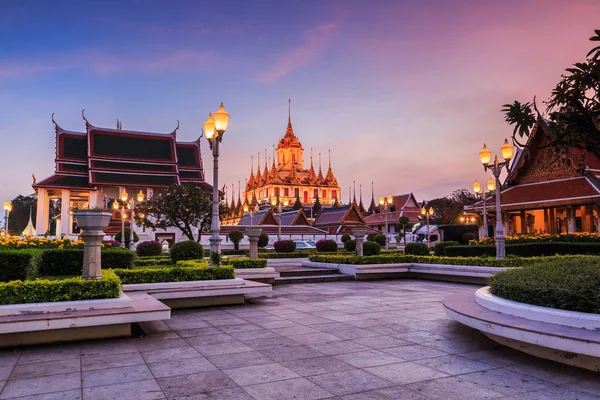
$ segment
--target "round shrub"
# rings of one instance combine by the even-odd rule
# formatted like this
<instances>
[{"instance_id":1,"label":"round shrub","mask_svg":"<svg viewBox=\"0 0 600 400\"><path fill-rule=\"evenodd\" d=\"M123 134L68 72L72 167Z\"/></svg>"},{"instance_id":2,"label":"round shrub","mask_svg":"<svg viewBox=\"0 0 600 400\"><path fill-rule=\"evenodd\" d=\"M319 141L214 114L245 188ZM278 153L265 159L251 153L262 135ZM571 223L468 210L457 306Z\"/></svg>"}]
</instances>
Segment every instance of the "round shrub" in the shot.
<instances>
[{"instance_id":1,"label":"round shrub","mask_svg":"<svg viewBox=\"0 0 600 400\"><path fill-rule=\"evenodd\" d=\"M347 241L352 240L352 237L348 234L344 234L343 236L342 234L341 241L342 243L346 243Z\"/></svg>"},{"instance_id":2,"label":"round shrub","mask_svg":"<svg viewBox=\"0 0 600 400\"><path fill-rule=\"evenodd\" d=\"M263 248L267 246L269 242L269 237L267 233L263 232L259 235L258 246L259 248Z\"/></svg>"},{"instance_id":3,"label":"round shrub","mask_svg":"<svg viewBox=\"0 0 600 400\"><path fill-rule=\"evenodd\" d=\"M461 238L463 246L464 245L468 245L471 240L475 240L476 238L475 234L471 232L465 232L462 236Z\"/></svg>"},{"instance_id":4,"label":"round shrub","mask_svg":"<svg viewBox=\"0 0 600 400\"><path fill-rule=\"evenodd\" d=\"M295 251L296 247L296 243L292 240L279 240L274 242L274 248L276 252L281 253L290 253Z\"/></svg>"},{"instance_id":5,"label":"round shrub","mask_svg":"<svg viewBox=\"0 0 600 400\"><path fill-rule=\"evenodd\" d=\"M407 243L404 249L405 254L422 255L428 255L430 254L430 250L427 244L417 242Z\"/></svg>"},{"instance_id":6,"label":"round shrub","mask_svg":"<svg viewBox=\"0 0 600 400\"><path fill-rule=\"evenodd\" d=\"M139 244L136 249L137 256L159 256L162 252L162 248L161 244L157 241L147 241Z\"/></svg>"},{"instance_id":7,"label":"round shrub","mask_svg":"<svg viewBox=\"0 0 600 400\"><path fill-rule=\"evenodd\" d=\"M377 243L381 246L385 246L386 242L386 236L383 234L378 234L374 236L372 241L373 241Z\"/></svg>"},{"instance_id":8,"label":"round shrub","mask_svg":"<svg viewBox=\"0 0 600 400\"><path fill-rule=\"evenodd\" d=\"M434 252L435 256L446 256L445 252L445 248L451 246L459 246L460 244L459 242L455 241L442 241L444 242L439 242L435 244L434 248Z\"/></svg>"},{"instance_id":9,"label":"round shrub","mask_svg":"<svg viewBox=\"0 0 600 400\"><path fill-rule=\"evenodd\" d=\"M381 247L377 242L371 241L367 241L363 243L363 254L364 256L368 256L379 255L381 251Z\"/></svg>"},{"instance_id":10,"label":"round shrub","mask_svg":"<svg viewBox=\"0 0 600 400\"><path fill-rule=\"evenodd\" d=\"M370 242L374 241L375 236L377 236L377 234L373 234L375 233L367 235L367 239L365 240L370 241L372 241Z\"/></svg>"},{"instance_id":11,"label":"round shrub","mask_svg":"<svg viewBox=\"0 0 600 400\"><path fill-rule=\"evenodd\" d=\"M356 241L352 239L345 242L344 243L344 248L346 251L355 252L356 250Z\"/></svg>"},{"instance_id":12,"label":"round shrub","mask_svg":"<svg viewBox=\"0 0 600 400\"><path fill-rule=\"evenodd\" d=\"M338 247L336 241L327 239L323 239L316 242L316 251L319 252L337 252Z\"/></svg>"},{"instance_id":13,"label":"round shrub","mask_svg":"<svg viewBox=\"0 0 600 400\"><path fill-rule=\"evenodd\" d=\"M558 309L600 314L600 269L596 260L583 258L574 260L566 258L550 261L546 261L516 269L511 269L497 274L490 279L491 294L518 302Z\"/></svg>"},{"instance_id":14,"label":"round shrub","mask_svg":"<svg viewBox=\"0 0 600 400\"><path fill-rule=\"evenodd\" d=\"M228 235L229 240L234 244L234 250L239 250L239 245L240 241L244 238L244 234L241 231L237 230L232 230Z\"/></svg>"},{"instance_id":15,"label":"round shrub","mask_svg":"<svg viewBox=\"0 0 600 400\"><path fill-rule=\"evenodd\" d=\"M201 244L195 241L187 240L189 241L185 241L179 242L172 246L170 250L170 256L173 263L182 260L203 259L203 248Z\"/></svg>"},{"instance_id":16,"label":"round shrub","mask_svg":"<svg viewBox=\"0 0 600 400\"><path fill-rule=\"evenodd\" d=\"M125 246L127 247L129 246L130 238L130 230L129 228L125 228L124 232L125 236L124 238ZM121 231L120 231L115 235L114 240L117 241L120 245L121 239ZM133 235L133 239L134 243L136 243L140 240L136 232L134 230Z\"/></svg>"}]
</instances>

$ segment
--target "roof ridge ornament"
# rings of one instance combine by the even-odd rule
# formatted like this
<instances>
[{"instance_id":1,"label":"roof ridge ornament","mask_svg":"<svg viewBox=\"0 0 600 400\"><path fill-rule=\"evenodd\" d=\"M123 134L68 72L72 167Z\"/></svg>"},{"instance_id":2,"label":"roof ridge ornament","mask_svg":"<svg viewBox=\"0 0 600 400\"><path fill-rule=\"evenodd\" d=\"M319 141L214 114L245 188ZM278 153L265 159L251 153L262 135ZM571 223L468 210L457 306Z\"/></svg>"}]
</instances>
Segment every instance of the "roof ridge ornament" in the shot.
<instances>
[{"instance_id":1,"label":"roof ridge ornament","mask_svg":"<svg viewBox=\"0 0 600 400\"><path fill-rule=\"evenodd\" d=\"M84 114L85 110L86 109L82 109L81 115L82 113L82 118L86 123L86 127L91 126L92 126L87 119Z\"/></svg>"},{"instance_id":2,"label":"roof ridge ornament","mask_svg":"<svg viewBox=\"0 0 600 400\"><path fill-rule=\"evenodd\" d=\"M179 130L180 126L180 122L177 118L177 126L173 132L174 136L175 134L176 136L177 130Z\"/></svg>"}]
</instances>

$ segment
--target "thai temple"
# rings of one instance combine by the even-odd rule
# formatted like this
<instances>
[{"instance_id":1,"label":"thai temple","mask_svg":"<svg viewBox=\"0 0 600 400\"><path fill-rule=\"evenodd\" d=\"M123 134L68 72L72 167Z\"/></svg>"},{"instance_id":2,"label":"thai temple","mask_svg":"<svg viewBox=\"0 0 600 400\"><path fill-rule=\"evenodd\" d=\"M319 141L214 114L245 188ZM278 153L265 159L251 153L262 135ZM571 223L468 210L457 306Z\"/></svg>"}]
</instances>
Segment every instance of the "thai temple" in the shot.
<instances>
[{"instance_id":1,"label":"thai temple","mask_svg":"<svg viewBox=\"0 0 600 400\"><path fill-rule=\"evenodd\" d=\"M260 152L258 156L258 161L256 172L252 161L250 176L246 181L246 185L243 195L244 203L252 205L264 203L270 203L273 197L283 202L287 202L292 206L298 197L303 205L310 206L319 199L320 204L326 207L340 204L341 191L331 166L331 156L329 152L328 170L323 174L320 153L319 158L318 171L314 166L313 155L311 150L309 169L304 168L304 149L299 139L294 132L291 121L291 114L288 112L288 123L285 135L278 142L277 147L273 146L273 155L270 167L267 152L265 149L264 166L261 171Z\"/></svg>"},{"instance_id":2,"label":"thai temple","mask_svg":"<svg viewBox=\"0 0 600 400\"><path fill-rule=\"evenodd\" d=\"M54 174L32 184L37 194L37 236L45 234L71 236L79 232L71 210L75 207L103 207L110 208L113 202L122 198L123 192L127 192L130 199L153 197L154 193L171 185L186 182L195 182L212 189L205 181L200 146L200 138L192 142L177 141L177 128L169 133L157 133L122 130L122 123L118 122L116 129L102 128L92 125L82 113L85 124L85 132L67 131L56 123L54 118L56 141ZM144 228L134 226L134 230L146 240L177 240L181 232L169 231L145 232ZM121 217L125 222L125 228L129 227L130 211L125 208L123 214L121 209L113 211L113 217L106 233L112 235L121 230ZM56 220L56 232L49 232L50 220L50 207L60 207L60 213Z\"/></svg>"}]
</instances>

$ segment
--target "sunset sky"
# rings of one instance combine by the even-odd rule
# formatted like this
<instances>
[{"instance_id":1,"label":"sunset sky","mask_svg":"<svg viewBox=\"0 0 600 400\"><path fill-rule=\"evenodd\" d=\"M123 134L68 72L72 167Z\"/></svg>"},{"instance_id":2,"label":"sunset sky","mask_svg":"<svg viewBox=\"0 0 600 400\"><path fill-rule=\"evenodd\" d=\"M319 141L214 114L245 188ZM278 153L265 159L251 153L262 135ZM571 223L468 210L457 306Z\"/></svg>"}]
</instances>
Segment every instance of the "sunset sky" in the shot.
<instances>
[{"instance_id":1,"label":"sunset sky","mask_svg":"<svg viewBox=\"0 0 600 400\"><path fill-rule=\"evenodd\" d=\"M53 173L55 141L51 113L64 129L84 131L81 109L93 125L114 127L119 117L125 129L170 133L180 120L179 140L196 140L206 117L223 101L232 118L222 146L220 182L230 184L248 177L251 155L268 148L284 135L287 122L288 97L292 99L292 123L305 149L306 161L311 147L322 153L325 169L328 149L332 150L332 162L346 201L351 181L363 184L368 203L370 182L375 181L376 196L414 192L418 200L442 196L460 187L470 188L474 179L487 180L477 156L484 141L495 152L512 132L500 111L502 104L518 100L546 99L566 66L583 59L592 46L588 39L600 25L600 0L409 1L359 0L256 1L146 1L4 1L0 6L0 124L2 168L0 175L0 201L32 193L32 172L40 180ZM203 140L203 155L207 181L212 182L212 158Z\"/></svg>"}]
</instances>

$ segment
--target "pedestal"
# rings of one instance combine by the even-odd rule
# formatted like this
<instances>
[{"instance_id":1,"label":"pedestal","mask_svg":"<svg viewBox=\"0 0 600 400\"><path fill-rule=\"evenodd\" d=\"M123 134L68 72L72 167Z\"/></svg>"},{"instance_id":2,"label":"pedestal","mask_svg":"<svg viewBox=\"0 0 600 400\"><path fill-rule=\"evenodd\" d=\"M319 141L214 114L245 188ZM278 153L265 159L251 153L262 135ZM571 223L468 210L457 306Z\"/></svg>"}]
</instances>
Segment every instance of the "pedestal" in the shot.
<instances>
[{"instance_id":1,"label":"pedestal","mask_svg":"<svg viewBox=\"0 0 600 400\"><path fill-rule=\"evenodd\" d=\"M250 245L250 252L249 257L254 259L258 258L258 244L259 238L262 232L262 230L263 229L259 228L250 227L245 230L245 232L249 239Z\"/></svg>"},{"instance_id":2,"label":"pedestal","mask_svg":"<svg viewBox=\"0 0 600 400\"><path fill-rule=\"evenodd\" d=\"M366 230L364 229L353 229L352 231L352 235L354 236L356 244L356 255L359 256L363 256L363 246L364 238L366 234Z\"/></svg>"},{"instance_id":3,"label":"pedestal","mask_svg":"<svg viewBox=\"0 0 600 400\"><path fill-rule=\"evenodd\" d=\"M96 212L83 211L74 213L77 220L78 225L82 230L80 237L84 242L84 255L82 275L83 279L99 279L102 277L101 272L101 256L102 240L105 235L103 230L109 225L112 214L108 212Z\"/></svg>"}]
</instances>

